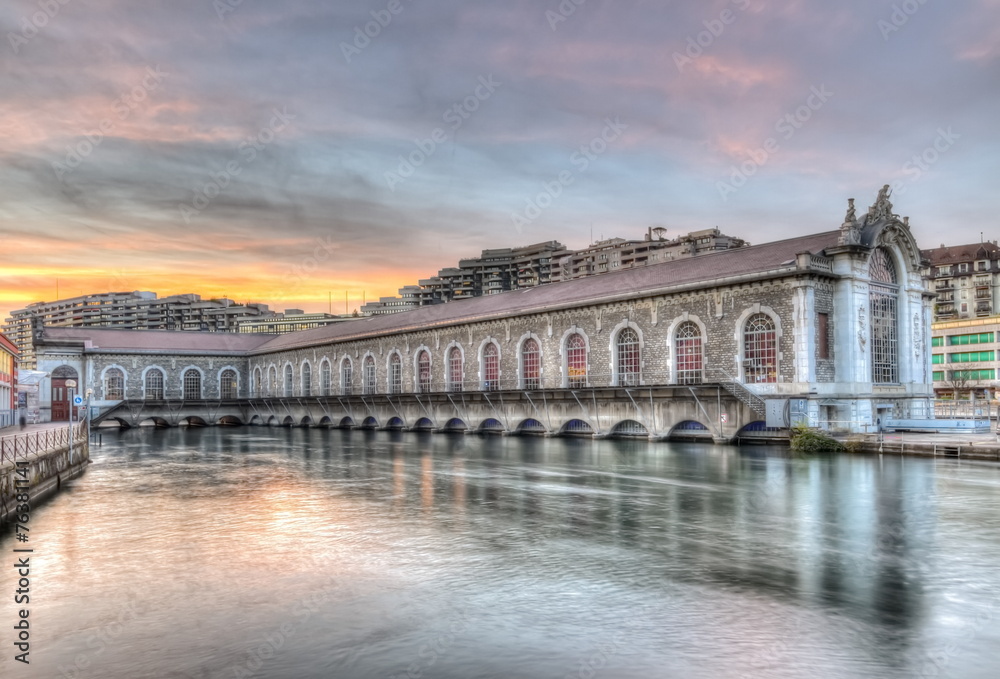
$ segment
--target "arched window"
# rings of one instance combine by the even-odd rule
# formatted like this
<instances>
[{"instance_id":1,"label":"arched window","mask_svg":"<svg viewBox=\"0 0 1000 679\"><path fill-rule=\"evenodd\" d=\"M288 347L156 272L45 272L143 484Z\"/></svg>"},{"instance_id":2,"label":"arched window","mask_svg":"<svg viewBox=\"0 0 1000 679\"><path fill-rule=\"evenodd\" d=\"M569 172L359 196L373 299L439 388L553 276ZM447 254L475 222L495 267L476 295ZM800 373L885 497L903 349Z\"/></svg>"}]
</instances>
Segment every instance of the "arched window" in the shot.
<instances>
[{"instance_id":1,"label":"arched window","mask_svg":"<svg viewBox=\"0 0 1000 679\"><path fill-rule=\"evenodd\" d=\"M637 386L640 382L640 347L639 336L633 328L627 327L619 332L616 342L617 364L617 386Z\"/></svg>"},{"instance_id":2,"label":"arched window","mask_svg":"<svg viewBox=\"0 0 1000 679\"><path fill-rule=\"evenodd\" d=\"M263 395L262 374L260 367L256 367L253 372L253 379L252 389L254 397L259 397Z\"/></svg>"},{"instance_id":3,"label":"arched window","mask_svg":"<svg viewBox=\"0 0 1000 679\"><path fill-rule=\"evenodd\" d=\"M693 322L688 321L681 324L678 328L675 335L676 380L677 384L699 384L703 382L703 342L700 327Z\"/></svg>"},{"instance_id":4,"label":"arched window","mask_svg":"<svg viewBox=\"0 0 1000 679\"><path fill-rule=\"evenodd\" d=\"M883 248L878 248L873 251L870 261L869 273L871 281L870 290L872 381L877 384L890 384L899 382L898 367L897 314L899 289L895 267L889 254Z\"/></svg>"},{"instance_id":5,"label":"arched window","mask_svg":"<svg viewBox=\"0 0 1000 679\"><path fill-rule=\"evenodd\" d=\"M522 343L521 360L522 388L528 390L540 389L540 349L537 341L530 337Z\"/></svg>"},{"instance_id":6,"label":"arched window","mask_svg":"<svg viewBox=\"0 0 1000 679\"><path fill-rule=\"evenodd\" d=\"M106 400L124 400L125 388L125 379L123 371L118 368L110 368L105 372L104 383L104 394Z\"/></svg>"},{"instance_id":7,"label":"arched window","mask_svg":"<svg viewBox=\"0 0 1000 679\"><path fill-rule=\"evenodd\" d=\"M588 362L586 342L583 336L578 333L574 333L566 340L566 353L568 385L571 388L585 387L587 383L587 372Z\"/></svg>"},{"instance_id":8,"label":"arched window","mask_svg":"<svg viewBox=\"0 0 1000 679\"><path fill-rule=\"evenodd\" d=\"M483 363L482 367L483 381L483 388L487 391L494 391L500 389L499 378L499 348L496 343L491 341L483 348Z\"/></svg>"},{"instance_id":9,"label":"arched window","mask_svg":"<svg viewBox=\"0 0 1000 679\"><path fill-rule=\"evenodd\" d=\"M352 395L353 365L350 358L346 358L342 361L341 370L341 393L344 395Z\"/></svg>"},{"instance_id":10,"label":"arched window","mask_svg":"<svg viewBox=\"0 0 1000 679\"><path fill-rule=\"evenodd\" d=\"M266 396L275 396L277 393L277 371L275 366L270 366L268 372L268 382L266 386Z\"/></svg>"},{"instance_id":11,"label":"arched window","mask_svg":"<svg viewBox=\"0 0 1000 679\"><path fill-rule=\"evenodd\" d=\"M419 355L417 364L418 372L418 393L429 393L432 387L431 372L431 359L428 351L422 350Z\"/></svg>"},{"instance_id":12,"label":"arched window","mask_svg":"<svg viewBox=\"0 0 1000 679\"><path fill-rule=\"evenodd\" d=\"M312 369L311 365L308 361L304 361L301 366L301 391L302 395L307 397L312 395Z\"/></svg>"},{"instance_id":13,"label":"arched window","mask_svg":"<svg viewBox=\"0 0 1000 679\"><path fill-rule=\"evenodd\" d=\"M363 393L367 395L376 393L377 389L376 376L376 366L374 356L369 356L364 360L363 371Z\"/></svg>"},{"instance_id":14,"label":"arched window","mask_svg":"<svg viewBox=\"0 0 1000 679\"><path fill-rule=\"evenodd\" d=\"M146 372L144 390L145 398L151 400L164 400L164 374L159 368L152 368Z\"/></svg>"},{"instance_id":15,"label":"arched window","mask_svg":"<svg viewBox=\"0 0 1000 679\"><path fill-rule=\"evenodd\" d=\"M448 352L447 363L447 374L448 390L452 392L462 392L464 371L463 368L463 359L461 349L454 345Z\"/></svg>"},{"instance_id":16,"label":"arched window","mask_svg":"<svg viewBox=\"0 0 1000 679\"><path fill-rule=\"evenodd\" d=\"M202 398L201 385L201 373L193 367L184 372L182 380L183 384L183 398L186 400L198 400Z\"/></svg>"},{"instance_id":17,"label":"arched window","mask_svg":"<svg viewBox=\"0 0 1000 679\"><path fill-rule=\"evenodd\" d=\"M231 369L226 369L221 373L219 387L220 398L224 400L230 400L238 398L238 379L236 371Z\"/></svg>"},{"instance_id":18,"label":"arched window","mask_svg":"<svg viewBox=\"0 0 1000 679\"><path fill-rule=\"evenodd\" d=\"M402 362L399 353L394 352L389 359L388 390L390 394L398 394L402 393Z\"/></svg>"},{"instance_id":19,"label":"arched window","mask_svg":"<svg viewBox=\"0 0 1000 679\"><path fill-rule=\"evenodd\" d=\"M325 358L321 364L321 387L323 396L328 396L332 395L332 372L330 362Z\"/></svg>"},{"instance_id":20,"label":"arched window","mask_svg":"<svg viewBox=\"0 0 1000 679\"><path fill-rule=\"evenodd\" d=\"M286 364L283 372L284 376L283 393L285 397L289 397L293 395L293 369L290 364Z\"/></svg>"},{"instance_id":21,"label":"arched window","mask_svg":"<svg viewBox=\"0 0 1000 679\"><path fill-rule=\"evenodd\" d=\"M744 381L748 383L772 383L777 382L777 340L776 327L773 319L765 314L759 313L750 317L746 322L743 335L744 351Z\"/></svg>"}]
</instances>

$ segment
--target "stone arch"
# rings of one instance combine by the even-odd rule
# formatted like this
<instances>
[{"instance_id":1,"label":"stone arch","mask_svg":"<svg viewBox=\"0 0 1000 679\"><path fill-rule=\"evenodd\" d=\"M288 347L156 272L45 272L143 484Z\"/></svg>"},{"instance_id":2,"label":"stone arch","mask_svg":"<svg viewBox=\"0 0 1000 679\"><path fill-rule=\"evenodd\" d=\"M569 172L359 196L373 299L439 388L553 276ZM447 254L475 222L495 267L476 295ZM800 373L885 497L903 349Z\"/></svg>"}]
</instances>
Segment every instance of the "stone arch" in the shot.
<instances>
[{"instance_id":1,"label":"stone arch","mask_svg":"<svg viewBox=\"0 0 1000 679\"><path fill-rule=\"evenodd\" d=\"M204 398L205 382L205 377L204 370L197 366L193 365L188 365L180 369L179 373L180 379L180 389L183 400L199 400ZM188 375L191 370L198 372L198 395L192 399L191 393L189 389Z\"/></svg>"},{"instance_id":2,"label":"stone arch","mask_svg":"<svg viewBox=\"0 0 1000 679\"><path fill-rule=\"evenodd\" d=\"M592 436L596 431L594 427L588 422L582 419L571 419L562 425L558 434L569 436Z\"/></svg>"},{"instance_id":3,"label":"stone arch","mask_svg":"<svg viewBox=\"0 0 1000 679\"><path fill-rule=\"evenodd\" d=\"M611 360L610 364L611 372L611 386L623 386L620 371L620 358L618 348L619 338L626 329L630 329L636 333L638 341L638 373L635 379L636 384L628 386L639 386L644 384L643 367L645 356L644 334L641 328L633 321L625 319L613 328L610 334L609 349Z\"/></svg>"},{"instance_id":4,"label":"stone arch","mask_svg":"<svg viewBox=\"0 0 1000 679\"><path fill-rule=\"evenodd\" d=\"M706 350L708 335L706 324L696 315L685 311L673 319L668 327L666 338L668 354L667 367L667 377L670 384L678 384L677 352L676 347L676 335L679 328L684 324L690 322L700 329L702 341L702 372L706 369Z\"/></svg>"},{"instance_id":5,"label":"stone arch","mask_svg":"<svg viewBox=\"0 0 1000 679\"><path fill-rule=\"evenodd\" d=\"M405 427L405 422L401 417L397 416L392 416L389 420L386 425L387 429L397 430Z\"/></svg>"},{"instance_id":6,"label":"stone arch","mask_svg":"<svg viewBox=\"0 0 1000 679\"><path fill-rule=\"evenodd\" d=\"M237 399L242 391L242 381L240 372L234 365L225 365L217 371L216 383L219 389L219 398L223 398L223 375L227 370L231 371L235 374L236 386L235 384L236 395Z\"/></svg>"},{"instance_id":7,"label":"stone arch","mask_svg":"<svg viewBox=\"0 0 1000 679\"><path fill-rule=\"evenodd\" d=\"M227 415L219 418L216 425L223 426L241 426L243 423L238 416L231 415Z\"/></svg>"},{"instance_id":8,"label":"stone arch","mask_svg":"<svg viewBox=\"0 0 1000 679\"><path fill-rule=\"evenodd\" d=\"M514 431L520 434L544 434L548 433L548 428L543 423L536 419L532 418L527 418L519 422Z\"/></svg>"},{"instance_id":9,"label":"stone arch","mask_svg":"<svg viewBox=\"0 0 1000 679\"><path fill-rule=\"evenodd\" d=\"M104 400L111 400L109 396L109 388L107 383L108 373L113 370L117 370L121 372L122 379L121 392L121 397L113 400L123 400L127 397L129 382L129 375L127 370L119 364L113 363L103 368L100 374L99 383L102 389L101 394ZM84 391L78 387L78 393Z\"/></svg>"},{"instance_id":10,"label":"stone arch","mask_svg":"<svg viewBox=\"0 0 1000 679\"><path fill-rule=\"evenodd\" d=\"M374 353L369 350L364 353L359 360L361 371L361 376L362 394L371 395L378 393L378 379L377 368L378 362ZM372 371L369 375L369 367Z\"/></svg>"},{"instance_id":11,"label":"stone arch","mask_svg":"<svg viewBox=\"0 0 1000 679\"><path fill-rule=\"evenodd\" d=\"M477 352L478 360L478 377L481 388L485 391L489 391L498 390L503 373L502 366L502 362L503 352L499 340L491 336L487 336L480 344ZM492 375L487 375L486 357L485 352L490 345L495 346L497 357L497 365L495 378L491 379Z\"/></svg>"},{"instance_id":12,"label":"stone arch","mask_svg":"<svg viewBox=\"0 0 1000 679\"><path fill-rule=\"evenodd\" d=\"M583 378L583 387L589 383L589 373L591 350L589 336L583 329L573 325L563 333L559 343L559 353L561 369L561 387L570 389L572 376L569 375L569 353L568 342L573 335L579 335L583 340L586 359L585 364L586 374Z\"/></svg>"},{"instance_id":13,"label":"stone arch","mask_svg":"<svg viewBox=\"0 0 1000 679\"><path fill-rule=\"evenodd\" d=\"M398 349L394 348L387 353L385 361L385 372L386 394L397 394L402 393L403 383L403 365L402 354ZM398 370L398 383L394 374L394 370Z\"/></svg>"},{"instance_id":14,"label":"stone arch","mask_svg":"<svg viewBox=\"0 0 1000 679\"><path fill-rule=\"evenodd\" d=\"M428 431L434 429L434 424L432 420L425 417L423 417L418 419L413 428L413 430L418 431Z\"/></svg>"},{"instance_id":15,"label":"stone arch","mask_svg":"<svg viewBox=\"0 0 1000 679\"><path fill-rule=\"evenodd\" d=\"M444 427L445 431L464 431L468 429L468 427L464 421L460 418L451 418Z\"/></svg>"},{"instance_id":16,"label":"stone arch","mask_svg":"<svg viewBox=\"0 0 1000 679\"><path fill-rule=\"evenodd\" d=\"M378 428L379 424L378 420L373 416L367 416L363 421L361 425L361 429L374 429Z\"/></svg>"},{"instance_id":17,"label":"stone arch","mask_svg":"<svg viewBox=\"0 0 1000 679\"><path fill-rule=\"evenodd\" d=\"M294 396L295 392L294 387L295 368L290 360L286 360L282 368L280 379L281 379L281 395L284 397L289 397Z\"/></svg>"},{"instance_id":18,"label":"stone arch","mask_svg":"<svg viewBox=\"0 0 1000 679\"><path fill-rule=\"evenodd\" d=\"M668 434L668 438L672 439L711 438L712 436L710 429L704 424L695 420L685 420L674 425Z\"/></svg>"},{"instance_id":19,"label":"stone arch","mask_svg":"<svg viewBox=\"0 0 1000 679\"><path fill-rule=\"evenodd\" d=\"M463 391L465 372L467 366L464 348L460 342L453 340L445 347L443 355L444 357L444 383L448 391ZM453 380L452 367L452 357L454 349L457 349L461 358L461 368L458 382Z\"/></svg>"},{"instance_id":20,"label":"stone arch","mask_svg":"<svg viewBox=\"0 0 1000 679\"><path fill-rule=\"evenodd\" d=\"M180 424L185 426L194 427L207 427L208 423L200 417L191 415L193 416L188 416L181 419Z\"/></svg>"},{"instance_id":21,"label":"stone arch","mask_svg":"<svg viewBox=\"0 0 1000 679\"><path fill-rule=\"evenodd\" d=\"M430 348L425 345L421 345L413 352L413 381L414 393L427 393L433 390L433 353ZM425 379L423 385L421 381L422 376L420 362L426 356L427 363Z\"/></svg>"},{"instance_id":22,"label":"stone arch","mask_svg":"<svg viewBox=\"0 0 1000 679\"><path fill-rule=\"evenodd\" d=\"M253 370L251 379L252 381L251 389L253 397L259 397L263 395L263 371L260 365L257 365Z\"/></svg>"},{"instance_id":23,"label":"stone arch","mask_svg":"<svg viewBox=\"0 0 1000 679\"><path fill-rule=\"evenodd\" d=\"M615 437L648 437L649 433L648 428L642 423L636 420L626 419L615 424L610 431L610 436Z\"/></svg>"},{"instance_id":24,"label":"stone arch","mask_svg":"<svg viewBox=\"0 0 1000 679\"><path fill-rule=\"evenodd\" d=\"M319 361L319 390L321 396L332 396L334 391L333 367L333 363L329 357L325 356Z\"/></svg>"},{"instance_id":25,"label":"stone arch","mask_svg":"<svg viewBox=\"0 0 1000 679\"><path fill-rule=\"evenodd\" d=\"M541 388L544 382L544 353L542 341L535 333L529 331L521 336L518 340L516 345L517 359L517 377L519 389L537 389ZM524 350L526 344L530 341L534 341L538 349L537 368L538 371L537 378L534 382L525 374L526 370ZM529 371L531 367L527 367Z\"/></svg>"},{"instance_id":26,"label":"stone arch","mask_svg":"<svg viewBox=\"0 0 1000 679\"><path fill-rule=\"evenodd\" d=\"M354 367L353 360L346 352L338 363L338 370L339 374L338 379L340 386L340 393L343 395L350 395L353 393L354 373Z\"/></svg>"},{"instance_id":27,"label":"stone arch","mask_svg":"<svg viewBox=\"0 0 1000 679\"><path fill-rule=\"evenodd\" d=\"M774 323L775 328L776 362L777 381L781 381L781 369L783 362L783 353L781 349L782 331L781 319L778 313L768 306L756 303L744 309L736 320L734 331L734 340L738 349L737 354L734 358L736 362L734 375L738 380L743 381L745 353L744 332L747 321L756 314L763 314L770 317Z\"/></svg>"},{"instance_id":28,"label":"stone arch","mask_svg":"<svg viewBox=\"0 0 1000 679\"><path fill-rule=\"evenodd\" d=\"M299 367L299 376L300 392L302 396L308 397L312 396L314 391L313 369L312 362L307 358L303 358Z\"/></svg>"}]
</instances>

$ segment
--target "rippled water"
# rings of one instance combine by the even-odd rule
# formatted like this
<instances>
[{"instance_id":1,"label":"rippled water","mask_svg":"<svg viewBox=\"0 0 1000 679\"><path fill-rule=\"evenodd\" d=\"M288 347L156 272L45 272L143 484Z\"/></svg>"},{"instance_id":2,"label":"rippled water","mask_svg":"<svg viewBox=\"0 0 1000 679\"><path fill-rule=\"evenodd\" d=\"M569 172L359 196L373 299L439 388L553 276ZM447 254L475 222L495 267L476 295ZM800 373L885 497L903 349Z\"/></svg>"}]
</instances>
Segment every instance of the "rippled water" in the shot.
<instances>
[{"instance_id":1,"label":"rippled water","mask_svg":"<svg viewBox=\"0 0 1000 679\"><path fill-rule=\"evenodd\" d=\"M783 450L674 444L324 431L214 428L107 433L86 475L31 515L31 666L13 661L15 570L0 570L0 677L166 677L371 678L756 677L865 678L941 676L993 679L1000 669L1000 467L991 464L884 457L789 459ZM5 563L18 545L8 530L0 538Z\"/></svg>"}]
</instances>

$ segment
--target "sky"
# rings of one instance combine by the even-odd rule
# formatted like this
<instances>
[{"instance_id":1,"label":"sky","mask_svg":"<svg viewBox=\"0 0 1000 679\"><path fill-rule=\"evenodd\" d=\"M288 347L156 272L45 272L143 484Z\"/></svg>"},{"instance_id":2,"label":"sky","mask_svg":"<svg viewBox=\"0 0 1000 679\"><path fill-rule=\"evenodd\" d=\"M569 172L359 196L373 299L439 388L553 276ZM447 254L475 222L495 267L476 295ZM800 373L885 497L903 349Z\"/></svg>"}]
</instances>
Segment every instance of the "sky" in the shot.
<instances>
[{"instance_id":1,"label":"sky","mask_svg":"<svg viewBox=\"0 0 1000 679\"><path fill-rule=\"evenodd\" d=\"M576 249L602 237L641 238L648 226L663 226L671 237L712 226L756 244L836 228L844 219L848 198L856 197L860 215L887 183L897 213L908 216L918 243L925 247L996 239L1000 158L1000 0L717 0L694 2L631 0L284 0L173 0L159 3L112 0L7 0L0 5L0 317L31 302L106 291L151 290L164 295L191 292L311 311L352 309L483 250L556 240Z\"/></svg>"}]
</instances>

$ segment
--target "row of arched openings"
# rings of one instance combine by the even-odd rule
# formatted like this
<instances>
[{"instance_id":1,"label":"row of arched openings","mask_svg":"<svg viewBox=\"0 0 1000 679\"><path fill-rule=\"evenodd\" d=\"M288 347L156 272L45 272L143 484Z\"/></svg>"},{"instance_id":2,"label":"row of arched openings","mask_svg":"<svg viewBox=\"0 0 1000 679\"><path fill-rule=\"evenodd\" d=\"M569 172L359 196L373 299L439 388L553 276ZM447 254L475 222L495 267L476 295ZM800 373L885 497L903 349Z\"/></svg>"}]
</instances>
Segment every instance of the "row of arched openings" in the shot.
<instances>
[{"instance_id":1,"label":"row of arched openings","mask_svg":"<svg viewBox=\"0 0 1000 679\"><path fill-rule=\"evenodd\" d=\"M164 400L167 395L167 380L165 371L158 367L152 367L146 371L143 377L143 398L147 400ZM104 372L104 400L125 400L127 392L127 376L121 368L111 367ZM182 371L180 379L180 389L181 397L186 400L198 400L204 398L202 372L193 367ZM225 369L218 375L218 397L224 400L239 398L239 380L237 372L233 369Z\"/></svg>"},{"instance_id":2,"label":"row of arched openings","mask_svg":"<svg viewBox=\"0 0 1000 679\"><path fill-rule=\"evenodd\" d=\"M533 390L543 387L543 366L541 346L536 338L529 337L521 341L518 352L518 373L515 379L501 380L500 358L502 350L495 340L486 341L481 350L478 380L466 381L466 358L462 347L456 343L445 349L443 380L434 380L432 353L426 348L418 349L414 358L414 376L413 391L420 393L447 391L516 389ZM320 362L318 390L313 388L313 367L308 360L301 363L299 389L295 389L293 365L286 362L280 383L277 366L255 368L253 374L254 392L263 396L313 396L350 395L356 392L355 360L348 355L339 360L339 373L336 385L331 360L325 358ZM749 382L775 382L778 378L778 334L775 320L768 314L762 312L750 315L743 327L744 379ZM699 384L705 381L705 340L702 326L692 321L683 321L674 331L675 382L679 384ZM613 386L637 386L642 383L642 340L637 328L626 326L616 333L613 345L613 372L607 383ZM380 381L379 364L373 355L365 355L360 362L360 388L362 394L398 394L404 391L402 355L394 350L388 357L384 382ZM590 373L587 338L580 332L573 332L566 337L563 346L564 386L574 388L590 386L603 380Z\"/></svg>"}]
</instances>

